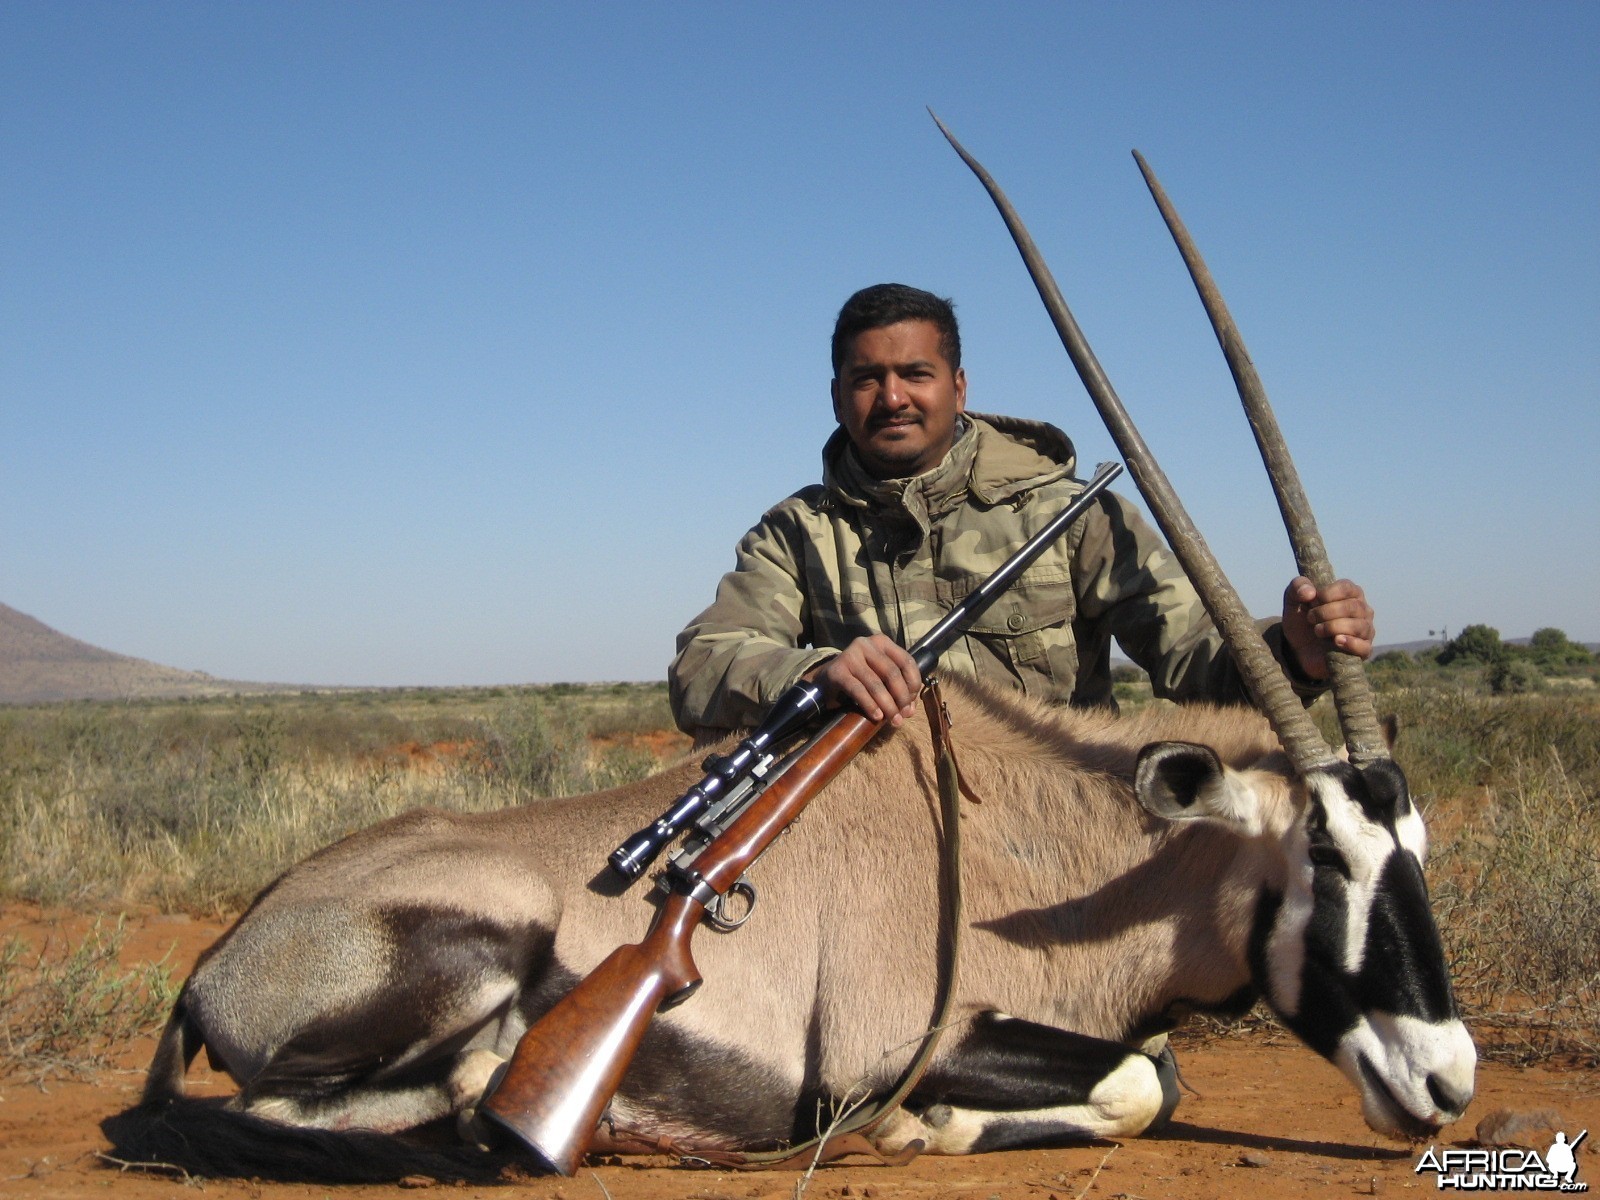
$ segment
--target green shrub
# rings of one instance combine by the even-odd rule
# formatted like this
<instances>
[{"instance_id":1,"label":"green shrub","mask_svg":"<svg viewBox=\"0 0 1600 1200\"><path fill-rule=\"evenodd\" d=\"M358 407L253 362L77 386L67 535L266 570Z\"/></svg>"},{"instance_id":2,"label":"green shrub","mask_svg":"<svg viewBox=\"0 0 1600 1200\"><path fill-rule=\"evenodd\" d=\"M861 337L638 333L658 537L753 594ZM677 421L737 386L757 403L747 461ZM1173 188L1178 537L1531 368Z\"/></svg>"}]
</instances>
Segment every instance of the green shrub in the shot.
<instances>
[{"instance_id":1,"label":"green shrub","mask_svg":"<svg viewBox=\"0 0 1600 1200\"><path fill-rule=\"evenodd\" d=\"M1512 695L1541 691L1544 686L1544 678L1533 662L1526 659L1504 659L1491 665L1486 672L1486 682L1491 692L1498 695Z\"/></svg>"},{"instance_id":2,"label":"green shrub","mask_svg":"<svg viewBox=\"0 0 1600 1200\"><path fill-rule=\"evenodd\" d=\"M1535 631L1530 640L1528 651L1533 660L1544 671L1551 672L1589 665L1595 662L1595 656L1586 647L1570 641L1565 632L1557 628L1546 627Z\"/></svg>"},{"instance_id":3,"label":"green shrub","mask_svg":"<svg viewBox=\"0 0 1600 1200\"><path fill-rule=\"evenodd\" d=\"M1437 660L1442 666L1458 663L1493 663L1506 656L1507 649L1498 630L1484 624L1474 624L1467 626L1440 651Z\"/></svg>"}]
</instances>

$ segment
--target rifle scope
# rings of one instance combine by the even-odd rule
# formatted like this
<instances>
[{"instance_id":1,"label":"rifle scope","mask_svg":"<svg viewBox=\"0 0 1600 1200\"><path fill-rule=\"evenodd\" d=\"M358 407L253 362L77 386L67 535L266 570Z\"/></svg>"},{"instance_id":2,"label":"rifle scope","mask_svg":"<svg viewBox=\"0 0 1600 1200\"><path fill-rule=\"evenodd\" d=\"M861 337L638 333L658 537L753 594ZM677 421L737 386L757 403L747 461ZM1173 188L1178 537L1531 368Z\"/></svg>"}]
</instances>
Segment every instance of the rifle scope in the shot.
<instances>
[{"instance_id":1,"label":"rifle scope","mask_svg":"<svg viewBox=\"0 0 1600 1200\"><path fill-rule=\"evenodd\" d=\"M730 754L709 761L706 777L680 797L650 825L626 839L608 858L609 865L629 881L637 880L665 846L720 797L737 785L762 759L770 749L784 742L822 712L821 687L803 680L793 685L774 705L761 725Z\"/></svg>"}]
</instances>

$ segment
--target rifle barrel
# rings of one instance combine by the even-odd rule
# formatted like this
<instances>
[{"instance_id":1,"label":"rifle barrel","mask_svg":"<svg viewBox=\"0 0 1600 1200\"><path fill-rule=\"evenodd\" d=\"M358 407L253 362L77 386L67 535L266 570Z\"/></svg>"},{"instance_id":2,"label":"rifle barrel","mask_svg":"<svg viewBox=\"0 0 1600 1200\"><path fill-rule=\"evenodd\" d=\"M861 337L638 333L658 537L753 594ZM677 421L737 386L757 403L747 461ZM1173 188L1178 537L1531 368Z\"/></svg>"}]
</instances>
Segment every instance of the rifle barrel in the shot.
<instances>
[{"instance_id":1,"label":"rifle barrel","mask_svg":"<svg viewBox=\"0 0 1600 1200\"><path fill-rule=\"evenodd\" d=\"M1101 463L1082 491L1064 508L943 618L910 649L921 674L929 675L941 656L1042 553L1044 549L1081 515L1098 496L1124 470L1118 462Z\"/></svg>"}]
</instances>

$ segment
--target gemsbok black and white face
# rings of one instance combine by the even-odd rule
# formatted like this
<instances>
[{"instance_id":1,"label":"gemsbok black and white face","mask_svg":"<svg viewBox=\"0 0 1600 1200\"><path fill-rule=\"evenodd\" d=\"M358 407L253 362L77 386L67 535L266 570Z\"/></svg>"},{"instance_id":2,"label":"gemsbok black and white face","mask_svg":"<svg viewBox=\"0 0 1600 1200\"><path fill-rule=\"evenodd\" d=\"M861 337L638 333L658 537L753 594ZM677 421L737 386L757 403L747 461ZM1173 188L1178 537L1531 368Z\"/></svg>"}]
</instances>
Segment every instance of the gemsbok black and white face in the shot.
<instances>
[{"instance_id":1,"label":"gemsbok black and white face","mask_svg":"<svg viewBox=\"0 0 1600 1200\"><path fill-rule=\"evenodd\" d=\"M1263 938L1258 971L1272 1005L1286 1024L1361 1089L1363 1115L1371 1127L1400 1136L1422 1137L1461 1116L1472 1096L1476 1056L1472 1041L1458 1015L1437 930L1431 917L1423 871L1427 848L1425 828L1399 768L1383 759L1358 770L1346 763L1307 775L1302 861L1292 863L1285 894Z\"/></svg>"},{"instance_id":2,"label":"gemsbok black and white face","mask_svg":"<svg viewBox=\"0 0 1600 1200\"><path fill-rule=\"evenodd\" d=\"M1275 794L1247 784L1204 747L1167 743L1145 748L1137 770L1140 803L1159 817L1214 821L1281 854L1275 885L1262 888L1250 937L1251 975L1275 1014L1308 1045L1338 1066L1361 1092L1363 1117L1378 1132L1405 1138L1426 1137L1461 1116L1472 1097L1476 1051L1458 1015L1423 876L1427 833L1398 766L1384 758L1359 769L1343 761L1305 774L1300 785Z\"/></svg>"}]
</instances>

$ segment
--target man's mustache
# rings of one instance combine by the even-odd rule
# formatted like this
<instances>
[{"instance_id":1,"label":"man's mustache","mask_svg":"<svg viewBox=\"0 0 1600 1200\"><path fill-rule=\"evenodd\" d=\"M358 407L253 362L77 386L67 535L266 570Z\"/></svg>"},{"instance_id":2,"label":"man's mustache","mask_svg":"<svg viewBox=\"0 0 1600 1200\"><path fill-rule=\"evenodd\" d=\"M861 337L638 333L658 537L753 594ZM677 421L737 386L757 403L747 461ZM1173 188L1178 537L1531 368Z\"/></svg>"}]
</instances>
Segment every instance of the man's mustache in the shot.
<instances>
[{"instance_id":1,"label":"man's mustache","mask_svg":"<svg viewBox=\"0 0 1600 1200\"><path fill-rule=\"evenodd\" d=\"M868 424L869 429L877 429L889 427L918 425L922 424L921 414L911 413L905 414L884 415L869 419Z\"/></svg>"}]
</instances>

